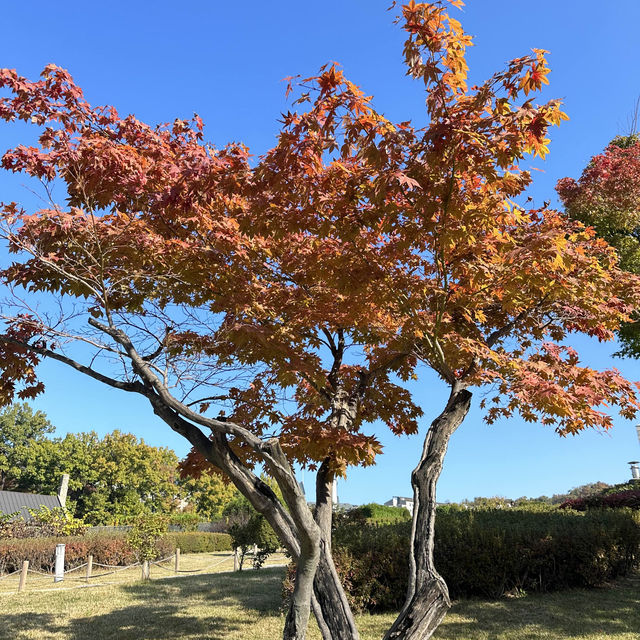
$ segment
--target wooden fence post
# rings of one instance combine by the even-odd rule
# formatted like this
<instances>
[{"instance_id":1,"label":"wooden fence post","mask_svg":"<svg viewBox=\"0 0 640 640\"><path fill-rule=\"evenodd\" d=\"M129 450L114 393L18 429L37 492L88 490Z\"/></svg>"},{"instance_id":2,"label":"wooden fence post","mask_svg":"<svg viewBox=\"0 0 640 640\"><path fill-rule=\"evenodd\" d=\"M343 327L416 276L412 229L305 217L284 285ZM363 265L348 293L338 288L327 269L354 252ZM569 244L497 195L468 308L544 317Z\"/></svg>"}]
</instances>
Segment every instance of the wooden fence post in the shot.
<instances>
[{"instance_id":1,"label":"wooden fence post","mask_svg":"<svg viewBox=\"0 0 640 640\"><path fill-rule=\"evenodd\" d=\"M23 561L22 568L19 581L18 591L20 592L24 591L25 587L26 587L27 575L29 564L29 560Z\"/></svg>"},{"instance_id":2,"label":"wooden fence post","mask_svg":"<svg viewBox=\"0 0 640 640\"><path fill-rule=\"evenodd\" d=\"M93 555L90 554L88 557L86 571L86 582L88 583L92 575Z\"/></svg>"},{"instance_id":3,"label":"wooden fence post","mask_svg":"<svg viewBox=\"0 0 640 640\"><path fill-rule=\"evenodd\" d=\"M149 580L150 578L150 565L148 560L144 560L142 566L142 580Z\"/></svg>"},{"instance_id":4,"label":"wooden fence post","mask_svg":"<svg viewBox=\"0 0 640 640\"><path fill-rule=\"evenodd\" d=\"M180 552L181 554L180 548L176 548L175 553L175 573L179 573L180 563Z\"/></svg>"}]
</instances>

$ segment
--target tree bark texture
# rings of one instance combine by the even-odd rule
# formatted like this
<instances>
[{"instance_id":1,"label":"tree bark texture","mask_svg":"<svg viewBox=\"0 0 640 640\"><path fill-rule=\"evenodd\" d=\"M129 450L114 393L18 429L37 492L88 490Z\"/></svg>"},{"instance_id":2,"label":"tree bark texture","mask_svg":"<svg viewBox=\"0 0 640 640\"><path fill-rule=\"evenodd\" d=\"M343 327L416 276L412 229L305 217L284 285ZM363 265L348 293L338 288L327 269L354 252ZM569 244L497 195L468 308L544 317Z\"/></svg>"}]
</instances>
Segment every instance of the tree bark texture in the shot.
<instances>
[{"instance_id":1,"label":"tree bark texture","mask_svg":"<svg viewBox=\"0 0 640 640\"><path fill-rule=\"evenodd\" d=\"M314 583L314 594L322 613L323 621L327 628L328 636L323 633L323 640L359 640L359 635L354 618L330 553L322 539L321 544L320 560L316 572Z\"/></svg>"},{"instance_id":2,"label":"tree bark texture","mask_svg":"<svg viewBox=\"0 0 640 640\"><path fill-rule=\"evenodd\" d=\"M409 583L406 601L400 614L385 636L385 640L426 640L431 637L450 607L450 601L446 583L436 570L433 559L436 507L436 485L441 472L450 437L462 422L469 411L472 394L466 390L453 389L445 409L431 425L426 435L421 459L411 475L414 495L414 506L410 553Z\"/></svg>"},{"instance_id":3,"label":"tree bark texture","mask_svg":"<svg viewBox=\"0 0 640 640\"><path fill-rule=\"evenodd\" d=\"M333 485L335 481L334 474L331 468L331 460L327 457L319 467L316 478L316 501L314 513L314 517L320 529L320 559L314 583L315 597L322 611L324 622L327 628L323 633L324 640L359 640L359 634L343 587L333 561L331 549L331 541L333 506Z\"/></svg>"},{"instance_id":4,"label":"tree bark texture","mask_svg":"<svg viewBox=\"0 0 640 640\"><path fill-rule=\"evenodd\" d=\"M265 443L266 466L273 478L277 481L296 528L300 551L296 564L296 572L294 589L283 632L283 640L305 640L310 614L314 580L319 560L321 532L308 506L306 498L284 453L277 439L274 438Z\"/></svg>"}]
</instances>

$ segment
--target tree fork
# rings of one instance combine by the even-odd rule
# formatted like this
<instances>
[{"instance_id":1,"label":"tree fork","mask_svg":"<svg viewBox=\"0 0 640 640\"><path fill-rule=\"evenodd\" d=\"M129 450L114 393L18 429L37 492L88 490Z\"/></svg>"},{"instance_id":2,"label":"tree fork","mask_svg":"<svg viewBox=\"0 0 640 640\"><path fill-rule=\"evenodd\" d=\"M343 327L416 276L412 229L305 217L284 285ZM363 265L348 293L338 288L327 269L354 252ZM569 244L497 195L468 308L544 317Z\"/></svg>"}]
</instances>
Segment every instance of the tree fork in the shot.
<instances>
[{"instance_id":1,"label":"tree fork","mask_svg":"<svg viewBox=\"0 0 640 640\"><path fill-rule=\"evenodd\" d=\"M410 552L409 584L406 601L400 614L385 636L384 640L426 640L431 637L451 606L446 583L436 570L433 559L436 510L436 489L450 437L460 425L469 411L472 394L466 389L457 390L454 385L445 410L432 423L426 435L421 459L411 475L414 494L414 505Z\"/></svg>"}]
</instances>

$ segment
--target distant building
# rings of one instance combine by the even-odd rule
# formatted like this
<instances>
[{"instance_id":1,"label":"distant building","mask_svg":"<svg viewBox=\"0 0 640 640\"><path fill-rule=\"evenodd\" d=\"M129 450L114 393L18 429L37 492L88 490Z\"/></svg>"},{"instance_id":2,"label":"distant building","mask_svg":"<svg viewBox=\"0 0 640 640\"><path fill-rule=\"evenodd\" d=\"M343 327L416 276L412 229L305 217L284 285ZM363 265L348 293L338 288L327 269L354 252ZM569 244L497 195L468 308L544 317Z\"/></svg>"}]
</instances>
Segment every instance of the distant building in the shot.
<instances>
[{"instance_id":1,"label":"distant building","mask_svg":"<svg viewBox=\"0 0 640 640\"><path fill-rule=\"evenodd\" d=\"M59 490L57 495L44 495L10 491L0 491L0 515L6 515L17 513L26 521L32 520L29 510L36 510L44 506L50 509L56 508L65 507L67 495L69 478L69 474L64 474L62 477Z\"/></svg>"},{"instance_id":2,"label":"distant building","mask_svg":"<svg viewBox=\"0 0 640 640\"><path fill-rule=\"evenodd\" d=\"M412 515L414 506L414 502L413 498L406 497L394 496L392 499L384 503L385 506L401 507L407 509Z\"/></svg>"}]
</instances>

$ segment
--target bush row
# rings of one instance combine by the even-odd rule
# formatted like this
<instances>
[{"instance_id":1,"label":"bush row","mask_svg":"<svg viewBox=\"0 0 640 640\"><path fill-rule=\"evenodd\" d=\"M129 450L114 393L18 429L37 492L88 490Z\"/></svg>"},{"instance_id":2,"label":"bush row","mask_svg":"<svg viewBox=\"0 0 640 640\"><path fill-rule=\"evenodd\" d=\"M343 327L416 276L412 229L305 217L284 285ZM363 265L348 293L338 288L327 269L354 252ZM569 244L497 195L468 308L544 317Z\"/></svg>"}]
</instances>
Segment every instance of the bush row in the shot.
<instances>
[{"instance_id":1,"label":"bush row","mask_svg":"<svg viewBox=\"0 0 640 640\"><path fill-rule=\"evenodd\" d=\"M568 511L542 512L491 510L449 511L439 512L436 523L435 565L447 582L452 598L475 596L496 598L509 593L550 591L573 587L595 587L630 571L640 558L640 515L627 510L580 513ZM410 522L368 527L360 522L344 522L335 529L333 543L334 558L353 608L358 611L396 610L402 605L407 587Z\"/></svg>"},{"instance_id":2,"label":"bush row","mask_svg":"<svg viewBox=\"0 0 640 640\"><path fill-rule=\"evenodd\" d=\"M128 545L126 534L95 534L79 537L6 539L0 540L0 574L7 573L18 570L24 560L28 560L32 569L49 572L53 571L55 547L58 543L65 543L65 570L86 562L88 555L93 555L94 563L122 566L135 563L137 559L136 552ZM197 532L188 532L184 533L172 532L160 539L157 544L157 558L171 555L178 546L183 553L213 552L231 550L231 540L228 534Z\"/></svg>"},{"instance_id":3,"label":"bush row","mask_svg":"<svg viewBox=\"0 0 640 640\"><path fill-rule=\"evenodd\" d=\"M568 500L561 504L559 508L566 509L571 509L581 511L585 511L589 509L597 509L608 508L612 509L627 508L640 510L640 489L631 489L615 493L603 494Z\"/></svg>"}]
</instances>

